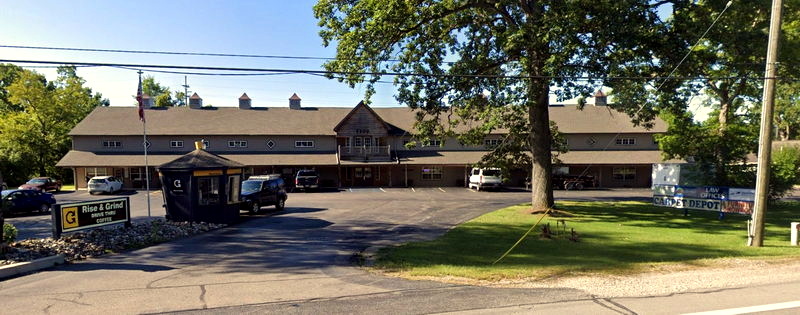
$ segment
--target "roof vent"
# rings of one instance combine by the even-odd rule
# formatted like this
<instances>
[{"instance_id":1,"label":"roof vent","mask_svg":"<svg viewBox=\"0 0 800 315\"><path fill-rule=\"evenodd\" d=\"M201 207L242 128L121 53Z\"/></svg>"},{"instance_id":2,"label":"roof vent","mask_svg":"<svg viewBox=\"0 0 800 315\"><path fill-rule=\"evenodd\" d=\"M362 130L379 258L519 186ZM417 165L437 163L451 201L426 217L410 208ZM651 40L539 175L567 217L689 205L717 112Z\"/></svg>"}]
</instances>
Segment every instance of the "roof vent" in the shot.
<instances>
[{"instance_id":1,"label":"roof vent","mask_svg":"<svg viewBox=\"0 0 800 315\"><path fill-rule=\"evenodd\" d=\"M289 98L289 105L290 109L297 110L301 109L301 99L296 93L292 93L294 94Z\"/></svg>"},{"instance_id":2,"label":"roof vent","mask_svg":"<svg viewBox=\"0 0 800 315\"><path fill-rule=\"evenodd\" d=\"M598 90L594 95L595 103L594 101L594 106L606 106L607 104L607 98L606 94L603 93L602 90Z\"/></svg>"},{"instance_id":3,"label":"roof vent","mask_svg":"<svg viewBox=\"0 0 800 315\"><path fill-rule=\"evenodd\" d=\"M239 108L242 109L250 109L251 107L251 100L246 93L243 93L241 97L239 99Z\"/></svg>"},{"instance_id":4,"label":"roof vent","mask_svg":"<svg viewBox=\"0 0 800 315\"><path fill-rule=\"evenodd\" d=\"M197 93L194 93L189 99L189 108L194 109L198 109L202 108L202 100Z\"/></svg>"}]
</instances>

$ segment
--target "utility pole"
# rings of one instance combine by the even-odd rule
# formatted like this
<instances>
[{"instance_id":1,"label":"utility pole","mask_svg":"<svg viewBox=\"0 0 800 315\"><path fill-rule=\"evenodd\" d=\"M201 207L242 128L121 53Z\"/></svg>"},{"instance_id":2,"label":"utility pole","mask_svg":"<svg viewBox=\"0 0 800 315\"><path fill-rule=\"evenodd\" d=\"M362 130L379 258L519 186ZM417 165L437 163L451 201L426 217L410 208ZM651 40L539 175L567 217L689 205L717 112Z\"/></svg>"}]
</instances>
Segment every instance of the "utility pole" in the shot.
<instances>
[{"instance_id":1,"label":"utility pole","mask_svg":"<svg viewBox=\"0 0 800 315\"><path fill-rule=\"evenodd\" d=\"M185 76L185 81L184 85L181 86L184 87L185 91L184 98L184 106L188 106L188 99L189 97L188 92L188 88L189 88L187 76Z\"/></svg>"},{"instance_id":2,"label":"utility pole","mask_svg":"<svg viewBox=\"0 0 800 315\"><path fill-rule=\"evenodd\" d=\"M759 142L757 174L754 209L752 218L753 222L748 237L748 246L763 247L765 217L769 185L770 165L771 157L773 109L778 48L782 15L782 0L772 0L771 17L765 74L765 81L762 100L762 107Z\"/></svg>"}]
</instances>

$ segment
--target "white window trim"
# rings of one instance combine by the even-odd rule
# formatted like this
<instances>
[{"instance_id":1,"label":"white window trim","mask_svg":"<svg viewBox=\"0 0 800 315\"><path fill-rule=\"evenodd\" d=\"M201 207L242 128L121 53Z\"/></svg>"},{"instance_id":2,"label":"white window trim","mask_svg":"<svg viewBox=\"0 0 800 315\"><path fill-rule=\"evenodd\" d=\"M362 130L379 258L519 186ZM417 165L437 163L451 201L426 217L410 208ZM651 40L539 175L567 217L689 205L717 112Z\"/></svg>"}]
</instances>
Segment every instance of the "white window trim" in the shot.
<instances>
[{"instance_id":1,"label":"white window trim","mask_svg":"<svg viewBox=\"0 0 800 315\"><path fill-rule=\"evenodd\" d=\"M622 145L626 146L635 145L636 143L636 138L618 138L615 140L615 144L618 145Z\"/></svg>"},{"instance_id":2,"label":"white window trim","mask_svg":"<svg viewBox=\"0 0 800 315\"><path fill-rule=\"evenodd\" d=\"M313 148L314 146L314 141L312 140L297 140L299 141L295 141L295 147L298 148Z\"/></svg>"},{"instance_id":3,"label":"white window trim","mask_svg":"<svg viewBox=\"0 0 800 315\"><path fill-rule=\"evenodd\" d=\"M103 139L102 144L104 148L122 148L122 143L121 141L111 140L104 140Z\"/></svg>"},{"instance_id":4,"label":"white window trim","mask_svg":"<svg viewBox=\"0 0 800 315\"><path fill-rule=\"evenodd\" d=\"M209 149L210 147L210 141L208 140L201 140L202 143L205 148L205 149Z\"/></svg>"},{"instance_id":5,"label":"white window trim","mask_svg":"<svg viewBox=\"0 0 800 315\"><path fill-rule=\"evenodd\" d=\"M171 140L170 143L170 147L173 148L183 148L184 144L185 143L181 140Z\"/></svg>"}]
</instances>

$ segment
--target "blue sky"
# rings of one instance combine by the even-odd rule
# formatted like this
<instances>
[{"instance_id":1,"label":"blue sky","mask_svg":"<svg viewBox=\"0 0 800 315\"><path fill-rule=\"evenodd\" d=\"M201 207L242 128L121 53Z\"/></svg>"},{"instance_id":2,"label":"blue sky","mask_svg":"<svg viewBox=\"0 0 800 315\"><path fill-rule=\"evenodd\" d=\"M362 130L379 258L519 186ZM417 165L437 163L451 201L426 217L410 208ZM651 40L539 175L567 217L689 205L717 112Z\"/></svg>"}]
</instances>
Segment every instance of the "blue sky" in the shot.
<instances>
[{"instance_id":1,"label":"blue sky","mask_svg":"<svg viewBox=\"0 0 800 315\"><path fill-rule=\"evenodd\" d=\"M0 16L0 45L36 46L136 50L323 57L335 57L335 48L322 46L312 8L316 1L308 0L282 1L277 0L195 1L84 1L42 1L4 1ZM363 98L363 87L358 86L354 89L337 81L305 74L239 77L188 75L189 93L195 92L203 98L204 104L218 106L236 106L238 97L245 92L253 99L253 106L288 107L288 98L295 92L301 97L303 106L316 107L334 106L353 107ZM159 55L61 51L6 48L0 47L0 59L171 65L254 68L305 69L321 70L322 60L307 60ZM87 80L87 85L110 100L112 106L133 106L138 77L135 71L103 67L80 67L77 73ZM395 90L391 84L377 83L377 93L372 99L372 107L399 106L394 99ZM144 75L153 75L157 81L173 90L183 89L184 75L148 72ZM55 78L55 69L35 68L50 79ZM391 81L392 77L385 77L382 81Z\"/></svg>"},{"instance_id":2,"label":"blue sky","mask_svg":"<svg viewBox=\"0 0 800 315\"><path fill-rule=\"evenodd\" d=\"M335 48L322 46L312 8L315 1L238 1L6 1L0 11L0 45L39 46L139 50L326 57L335 56ZM207 104L218 106L236 106L238 97L245 92L252 98L254 106L288 106L288 98L295 92L302 98L304 106L335 106L352 107L363 98L363 88L352 89L343 83L311 75L294 74L269 76L231 77L188 76L189 91L197 92ZM207 66L261 68L321 69L321 60L309 60L153 55L0 48L0 59L49 60L60 61ZM78 74L85 78L88 86L101 93L115 106L128 106L134 103L138 77L135 71L111 68L79 68ZM377 95L373 97L373 107L398 106L392 97L394 91L391 85L379 84ZM184 75L144 72L159 82L173 89L183 89ZM52 79L56 73L53 69L34 69Z\"/></svg>"}]
</instances>

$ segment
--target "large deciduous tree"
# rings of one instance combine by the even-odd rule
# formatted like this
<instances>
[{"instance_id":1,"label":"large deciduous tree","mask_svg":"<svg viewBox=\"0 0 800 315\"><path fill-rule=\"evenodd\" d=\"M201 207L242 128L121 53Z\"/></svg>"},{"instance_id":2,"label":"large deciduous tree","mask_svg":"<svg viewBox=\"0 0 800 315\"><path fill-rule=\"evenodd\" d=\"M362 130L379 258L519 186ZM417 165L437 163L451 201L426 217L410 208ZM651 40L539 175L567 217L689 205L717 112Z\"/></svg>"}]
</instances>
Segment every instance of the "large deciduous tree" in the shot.
<instances>
[{"instance_id":1,"label":"large deciduous tree","mask_svg":"<svg viewBox=\"0 0 800 315\"><path fill-rule=\"evenodd\" d=\"M605 78L623 73L631 74L629 66L652 65L653 47L659 47L662 22L655 11L660 4L645 0L598 1L594 0L442 0L438 1L376 0L320 0L314 8L324 45L336 44L336 59L325 63L325 68L352 87L366 81L366 99L374 93L373 85L383 73L396 72L410 74L397 76L394 81L399 89L396 100L419 111L417 128L422 136L446 135L464 124L469 130L460 134L483 134L500 129L517 131L526 137L522 147L530 153L532 164L532 206L535 211L553 207L551 176L551 133L548 109L550 93L564 99L588 94L602 84ZM592 80L578 79L585 76L596 78Z\"/></svg>"},{"instance_id":2,"label":"large deciduous tree","mask_svg":"<svg viewBox=\"0 0 800 315\"><path fill-rule=\"evenodd\" d=\"M8 102L13 105L0 108L0 154L13 172L5 172L6 176L11 174L16 182L30 176L57 176L59 173L55 166L56 162L72 147L68 132L97 106L108 105L108 101L84 86L85 80L77 75L74 67L65 67L58 68L58 78L54 81L48 82L43 75L29 70L21 70L11 84L7 86Z\"/></svg>"},{"instance_id":3,"label":"large deciduous tree","mask_svg":"<svg viewBox=\"0 0 800 315\"><path fill-rule=\"evenodd\" d=\"M659 109L669 125L668 133L658 139L666 159L678 158L696 161L707 185L740 185L747 154L757 151L757 136L770 17L770 0L729 1L725 0L675 2L674 13L669 20L669 44L676 51L658 57L665 66L659 73L665 73L677 66L674 76L679 78L656 82L665 85L656 91L655 84L648 87L622 89L617 96L632 103L649 103L649 107ZM797 33L798 0L786 0L784 14L784 30L788 29L790 36L783 36L780 70L782 74L796 73L797 59L798 38ZM706 121L695 121L693 114L703 105L712 113ZM787 100L787 95L778 92L778 117L781 117L782 100ZM778 120L778 125L791 128L791 124ZM697 44L685 60L681 60L695 43ZM780 91L789 91L790 87L783 86ZM792 113L787 111L784 117L791 117ZM789 83L785 81L778 81L782 85Z\"/></svg>"}]
</instances>

